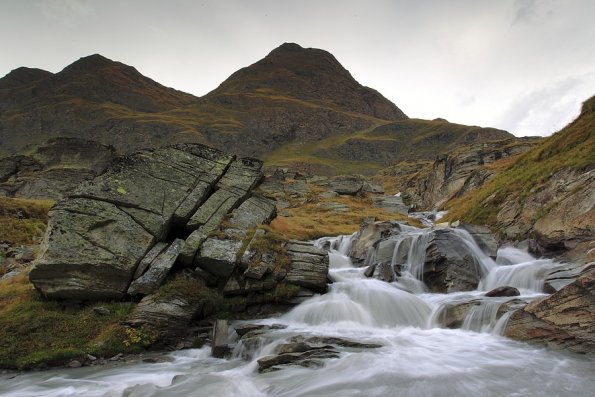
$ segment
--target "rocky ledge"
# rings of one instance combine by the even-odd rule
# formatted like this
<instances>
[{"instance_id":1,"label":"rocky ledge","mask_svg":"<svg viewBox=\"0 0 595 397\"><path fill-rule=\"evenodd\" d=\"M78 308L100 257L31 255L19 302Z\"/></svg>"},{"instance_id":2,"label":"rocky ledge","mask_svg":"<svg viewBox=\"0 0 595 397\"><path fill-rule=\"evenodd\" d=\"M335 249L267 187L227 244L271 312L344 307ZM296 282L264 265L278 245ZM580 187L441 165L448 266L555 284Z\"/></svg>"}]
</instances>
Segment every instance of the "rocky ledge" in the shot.
<instances>
[{"instance_id":1,"label":"rocky ledge","mask_svg":"<svg viewBox=\"0 0 595 397\"><path fill-rule=\"evenodd\" d=\"M259 312L271 312L292 306L317 292L326 292L328 261L326 253L306 242L286 241L263 227L276 216L276 201L272 198L252 191L262 180L261 161L249 158L238 158L201 145L179 144L163 148L143 151L118 159L101 175L77 188L73 193L56 203L50 212L48 226L40 257L30 273L30 281L48 299L82 301L131 299L140 301L127 321L130 326L147 328L154 340L174 341L192 320L222 312L242 312L247 316Z\"/></svg>"}]
</instances>

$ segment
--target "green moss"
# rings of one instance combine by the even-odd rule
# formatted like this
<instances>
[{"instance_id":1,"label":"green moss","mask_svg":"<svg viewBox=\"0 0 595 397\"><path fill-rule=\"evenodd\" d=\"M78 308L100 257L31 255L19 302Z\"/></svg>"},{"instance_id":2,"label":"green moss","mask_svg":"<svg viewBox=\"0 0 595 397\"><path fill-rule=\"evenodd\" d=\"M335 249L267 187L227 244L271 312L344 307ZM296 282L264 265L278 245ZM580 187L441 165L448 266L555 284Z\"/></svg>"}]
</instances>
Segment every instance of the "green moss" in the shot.
<instances>
[{"instance_id":1,"label":"green moss","mask_svg":"<svg viewBox=\"0 0 595 397\"><path fill-rule=\"evenodd\" d=\"M46 228L48 217L48 211L54 202L44 200L19 199L0 197L0 232L0 242L4 242L12 245L19 244L33 244L43 236Z\"/></svg>"},{"instance_id":2,"label":"green moss","mask_svg":"<svg viewBox=\"0 0 595 397\"><path fill-rule=\"evenodd\" d=\"M76 307L70 307L57 302L43 300L27 281L26 275L0 283L0 351L0 367L23 369L64 363L74 358L81 359L87 354L107 356L122 352L133 351L124 344L123 334L116 332L122 328L119 324L133 308L134 303L108 302L98 303ZM99 315L92 308L99 305L105 307L110 311L110 315Z\"/></svg>"}]
</instances>

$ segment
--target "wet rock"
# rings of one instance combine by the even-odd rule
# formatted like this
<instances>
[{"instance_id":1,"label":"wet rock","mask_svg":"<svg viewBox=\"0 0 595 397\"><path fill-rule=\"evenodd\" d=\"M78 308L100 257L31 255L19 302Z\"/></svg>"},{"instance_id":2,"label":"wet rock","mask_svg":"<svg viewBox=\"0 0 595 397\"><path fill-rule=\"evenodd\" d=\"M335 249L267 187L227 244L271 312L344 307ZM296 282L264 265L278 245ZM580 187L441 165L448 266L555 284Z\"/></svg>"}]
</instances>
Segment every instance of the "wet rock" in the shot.
<instances>
[{"instance_id":1,"label":"wet rock","mask_svg":"<svg viewBox=\"0 0 595 397\"><path fill-rule=\"evenodd\" d=\"M290 353L267 356L261 358L257 360L258 366L258 372L263 373L270 372L283 369L286 365L297 365L305 367L319 367L323 365L323 359L336 358L340 357L340 353L332 349L317 349L310 350L300 353Z\"/></svg>"},{"instance_id":2,"label":"wet rock","mask_svg":"<svg viewBox=\"0 0 595 397\"><path fill-rule=\"evenodd\" d=\"M327 288L327 280L329 264L327 253L311 244L304 242L300 243L294 242L287 245L287 255L290 262L288 270L284 280L286 282L307 288L317 292L326 292Z\"/></svg>"},{"instance_id":3,"label":"wet rock","mask_svg":"<svg viewBox=\"0 0 595 397\"><path fill-rule=\"evenodd\" d=\"M381 262L383 263L379 263L376 267L375 275L379 280L391 283L392 282L396 280L396 276L392 266L390 262Z\"/></svg>"},{"instance_id":4,"label":"wet rock","mask_svg":"<svg viewBox=\"0 0 595 397\"><path fill-rule=\"evenodd\" d=\"M230 352L230 348L228 344L229 335L229 331L228 324L227 320L216 320L213 329L213 337L212 348L211 353L213 357L222 358L226 357Z\"/></svg>"},{"instance_id":5,"label":"wet rock","mask_svg":"<svg viewBox=\"0 0 595 397\"><path fill-rule=\"evenodd\" d=\"M494 289L484 294L484 296L489 297L504 297L519 296L520 294L519 290L517 288L508 286L502 286Z\"/></svg>"},{"instance_id":6,"label":"wet rock","mask_svg":"<svg viewBox=\"0 0 595 397\"><path fill-rule=\"evenodd\" d=\"M184 240L176 239L171 244L152 261L145 273L133 281L128 289L128 294L132 296L141 295L147 295L157 291L166 278L174 264L184 244Z\"/></svg>"},{"instance_id":7,"label":"wet rock","mask_svg":"<svg viewBox=\"0 0 595 397\"><path fill-rule=\"evenodd\" d=\"M447 293L459 291L470 291L476 289L480 279L480 274L479 265L473 254L463 241L452 230L446 229L435 230L430 234L427 247L423 270L423 279L425 283L432 292Z\"/></svg>"},{"instance_id":8,"label":"wet rock","mask_svg":"<svg viewBox=\"0 0 595 397\"><path fill-rule=\"evenodd\" d=\"M368 278L374 277L372 276L374 275L376 268L376 264L368 266L364 272L364 276Z\"/></svg>"},{"instance_id":9,"label":"wet rock","mask_svg":"<svg viewBox=\"0 0 595 397\"><path fill-rule=\"evenodd\" d=\"M481 300L476 300L478 299L465 302L448 304L444 305L437 314L436 319L440 325L446 328L454 329L461 328L467 315L472 308L481 304Z\"/></svg>"},{"instance_id":10,"label":"wet rock","mask_svg":"<svg viewBox=\"0 0 595 397\"><path fill-rule=\"evenodd\" d=\"M591 354L595 353L595 319L593 315L595 311L595 268L550 296L532 302L522 309L515 311L509 319L505 331L505 335L514 339L545 346L554 349L565 349L573 352Z\"/></svg>"},{"instance_id":11,"label":"wet rock","mask_svg":"<svg viewBox=\"0 0 595 397\"><path fill-rule=\"evenodd\" d=\"M459 227L467 231L472 236L474 240L482 250L485 254L493 258L496 258L498 247L498 243L494 235L491 233L490 229L484 226L468 224L469 223L461 223Z\"/></svg>"},{"instance_id":12,"label":"wet rock","mask_svg":"<svg viewBox=\"0 0 595 397\"><path fill-rule=\"evenodd\" d=\"M258 324L244 323L242 324L238 324L234 325L234 329L238 336L243 337L250 333L254 334L255 331L266 331L271 330L284 329L288 327L283 324L274 324L270 325L264 324Z\"/></svg>"},{"instance_id":13,"label":"wet rock","mask_svg":"<svg viewBox=\"0 0 595 397\"><path fill-rule=\"evenodd\" d=\"M379 239L389 237L389 236L399 234L404 226L398 223L392 222L374 222L365 225L358 231L354 237L349 253L349 255L355 262L362 262L367 259L368 251Z\"/></svg>"},{"instance_id":14,"label":"wet rock","mask_svg":"<svg viewBox=\"0 0 595 397\"><path fill-rule=\"evenodd\" d=\"M73 360L69 362L67 366L70 368L77 368L82 367L82 363L80 361L76 360Z\"/></svg>"},{"instance_id":15,"label":"wet rock","mask_svg":"<svg viewBox=\"0 0 595 397\"><path fill-rule=\"evenodd\" d=\"M347 348L361 349L365 349L378 348L382 347L383 345L376 343L371 343L355 341L350 339L342 338L338 337L318 336L313 337L305 338L299 336L291 339L291 341L304 341L310 344L318 346L323 345L334 345Z\"/></svg>"}]
</instances>

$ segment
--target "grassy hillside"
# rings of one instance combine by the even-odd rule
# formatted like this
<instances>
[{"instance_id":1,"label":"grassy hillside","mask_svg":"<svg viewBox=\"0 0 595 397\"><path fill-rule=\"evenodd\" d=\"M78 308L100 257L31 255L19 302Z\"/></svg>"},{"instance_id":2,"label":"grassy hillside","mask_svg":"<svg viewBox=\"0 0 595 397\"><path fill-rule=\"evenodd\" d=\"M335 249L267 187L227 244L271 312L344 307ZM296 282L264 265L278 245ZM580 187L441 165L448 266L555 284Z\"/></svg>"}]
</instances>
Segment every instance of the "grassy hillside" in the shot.
<instances>
[{"instance_id":1,"label":"grassy hillside","mask_svg":"<svg viewBox=\"0 0 595 397\"><path fill-rule=\"evenodd\" d=\"M371 127L350 133L340 134L312 142L294 142L286 144L270 152L263 157L268 166L295 167L321 174L332 175L354 173L372 175L389 166L404 161L422 162L433 161L437 155L446 153L468 144L511 138L511 134L501 130L462 125L439 120L408 119L395 122L375 120Z\"/></svg>"},{"instance_id":2,"label":"grassy hillside","mask_svg":"<svg viewBox=\"0 0 595 397\"><path fill-rule=\"evenodd\" d=\"M595 167L595 96L583 103L583 109L579 117L565 128L546 139L539 145L518 157L510 164L499 164L503 169L501 173L478 190L450 202L446 206L450 211L447 218L451 220L460 219L473 223L492 225L497 225L497 215L505 201L513 199L517 200L521 208L526 198L534 192L547 184L553 174L563 169L572 169L582 171Z\"/></svg>"}]
</instances>

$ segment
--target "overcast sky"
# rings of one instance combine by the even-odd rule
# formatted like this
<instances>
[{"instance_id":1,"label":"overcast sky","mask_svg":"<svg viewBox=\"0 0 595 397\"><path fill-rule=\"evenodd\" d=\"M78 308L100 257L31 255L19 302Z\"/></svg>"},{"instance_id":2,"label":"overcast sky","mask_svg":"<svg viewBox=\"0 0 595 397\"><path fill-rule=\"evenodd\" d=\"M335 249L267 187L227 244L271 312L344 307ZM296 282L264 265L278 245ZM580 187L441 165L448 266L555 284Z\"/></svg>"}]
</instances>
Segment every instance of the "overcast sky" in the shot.
<instances>
[{"instance_id":1,"label":"overcast sky","mask_svg":"<svg viewBox=\"0 0 595 397\"><path fill-rule=\"evenodd\" d=\"M136 67L140 72L165 85L200 96L215 88L234 71L255 62L284 42L295 42L305 47L322 48L332 53L360 83L377 89L411 117L431 119L442 116L452 122L502 128L518 135L547 135L558 130L578 115L581 102L595 94L595 0L313 0L202 0L134 0L0 0L0 77L19 66L36 67L57 72L80 57L97 53Z\"/></svg>"}]
</instances>

